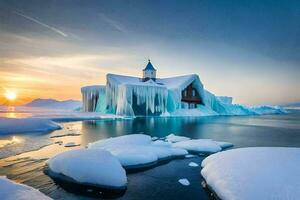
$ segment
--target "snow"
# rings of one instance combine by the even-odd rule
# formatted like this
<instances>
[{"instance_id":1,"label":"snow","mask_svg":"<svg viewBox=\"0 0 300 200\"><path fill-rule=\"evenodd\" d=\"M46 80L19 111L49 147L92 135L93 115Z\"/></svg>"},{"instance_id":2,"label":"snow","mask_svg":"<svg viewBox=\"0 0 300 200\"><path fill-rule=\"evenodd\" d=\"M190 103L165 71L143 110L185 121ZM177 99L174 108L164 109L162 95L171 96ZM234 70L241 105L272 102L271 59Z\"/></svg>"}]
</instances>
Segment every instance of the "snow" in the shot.
<instances>
[{"instance_id":1,"label":"snow","mask_svg":"<svg viewBox=\"0 0 300 200\"><path fill-rule=\"evenodd\" d=\"M27 186L23 184L19 184L12 181L3 176L0 176L0 195L1 199L6 200L48 200L52 199L48 197L42 193L35 189L31 187Z\"/></svg>"},{"instance_id":2,"label":"snow","mask_svg":"<svg viewBox=\"0 0 300 200\"><path fill-rule=\"evenodd\" d=\"M190 185L190 181L189 183L188 179L184 178L183 179L179 179L178 182L183 185L185 186L189 186Z\"/></svg>"},{"instance_id":3,"label":"snow","mask_svg":"<svg viewBox=\"0 0 300 200\"><path fill-rule=\"evenodd\" d=\"M140 134L133 134L131 135L126 135L118 137L101 140L93 143L88 144L88 149L101 149L109 151L113 155L118 158L123 167L127 169L139 168L147 166L154 165L158 162L162 160L185 156L188 152L186 150L172 147L169 143L162 141L156 141L152 142L151 136Z\"/></svg>"},{"instance_id":4,"label":"snow","mask_svg":"<svg viewBox=\"0 0 300 200\"><path fill-rule=\"evenodd\" d=\"M47 119L27 118L18 119L12 118L0 118L0 135L12 134L21 133L45 132L47 132L55 130L62 128L59 125L52 121Z\"/></svg>"},{"instance_id":5,"label":"snow","mask_svg":"<svg viewBox=\"0 0 300 200\"><path fill-rule=\"evenodd\" d=\"M191 167L198 167L199 165L198 164L194 162L190 162L189 165Z\"/></svg>"},{"instance_id":6,"label":"snow","mask_svg":"<svg viewBox=\"0 0 300 200\"><path fill-rule=\"evenodd\" d=\"M106 188L125 189L127 184L127 179L125 171L118 160L112 154L107 151L98 149L81 149L79 150L73 150L61 153L50 159L47 162L49 169L56 174L63 175L73 180L77 183L88 185L92 185Z\"/></svg>"},{"instance_id":7,"label":"snow","mask_svg":"<svg viewBox=\"0 0 300 200\"><path fill-rule=\"evenodd\" d=\"M300 193L300 172L299 168L300 162L300 148L270 147L253 147L249 148L244 148L229 150L212 155L206 158L202 163L202 169L201 173L209 187L215 192L220 199L224 200L241 199L245 200L262 199L266 200L281 199L285 199L294 200L299 199Z\"/></svg>"},{"instance_id":8,"label":"snow","mask_svg":"<svg viewBox=\"0 0 300 200\"><path fill-rule=\"evenodd\" d=\"M166 136L166 141L173 143L183 141L190 140L190 138L183 136L177 136L173 134L169 134L171 135Z\"/></svg>"},{"instance_id":9,"label":"snow","mask_svg":"<svg viewBox=\"0 0 300 200\"><path fill-rule=\"evenodd\" d=\"M217 141L217 144L223 149L229 148L235 146L233 144L229 142Z\"/></svg>"},{"instance_id":10,"label":"snow","mask_svg":"<svg viewBox=\"0 0 300 200\"><path fill-rule=\"evenodd\" d=\"M221 151L222 149L218 144L218 143L210 139L195 139L191 140L183 141L172 144L172 147L185 149L190 152L197 153L203 153L207 154L214 153Z\"/></svg>"}]
</instances>

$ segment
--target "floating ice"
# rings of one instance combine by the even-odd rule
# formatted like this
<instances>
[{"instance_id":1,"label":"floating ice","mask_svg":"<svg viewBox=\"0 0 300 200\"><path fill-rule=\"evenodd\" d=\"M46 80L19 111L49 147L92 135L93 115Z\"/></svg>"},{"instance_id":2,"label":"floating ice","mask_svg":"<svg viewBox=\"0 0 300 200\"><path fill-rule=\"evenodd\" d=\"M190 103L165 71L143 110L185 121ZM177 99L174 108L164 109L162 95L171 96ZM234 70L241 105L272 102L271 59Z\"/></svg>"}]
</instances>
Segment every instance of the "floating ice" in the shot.
<instances>
[{"instance_id":1,"label":"floating ice","mask_svg":"<svg viewBox=\"0 0 300 200\"><path fill-rule=\"evenodd\" d=\"M297 200L300 196L300 172L299 168L300 162L300 148L268 147L254 147L250 148L244 148L229 150L212 155L206 158L202 163L202 169L201 173L209 187L213 190L220 199L224 200L241 199L246 200L261 199L265 200L284 199Z\"/></svg>"},{"instance_id":2,"label":"floating ice","mask_svg":"<svg viewBox=\"0 0 300 200\"><path fill-rule=\"evenodd\" d=\"M197 156L192 154L188 154L184 156L186 157L184 158L193 158Z\"/></svg>"},{"instance_id":3,"label":"floating ice","mask_svg":"<svg viewBox=\"0 0 300 200\"><path fill-rule=\"evenodd\" d=\"M81 145L74 142L69 142L65 144L64 147L72 147L79 146Z\"/></svg>"},{"instance_id":4,"label":"floating ice","mask_svg":"<svg viewBox=\"0 0 300 200\"><path fill-rule=\"evenodd\" d=\"M232 143L220 141L217 141L217 144L223 149L229 148L234 146Z\"/></svg>"},{"instance_id":5,"label":"floating ice","mask_svg":"<svg viewBox=\"0 0 300 200\"><path fill-rule=\"evenodd\" d=\"M61 153L55 156L47 161L48 166L51 172L50 175L56 178L67 179L71 180L79 184L89 185L106 188L119 189L125 189L127 182L126 172L125 171L118 160L108 152L104 150L96 149L81 149L79 150L73 150Z\"/></svg>"},{"instance_id":6,"label":"floating ice","mask_svg":"<svg viewBox=\"0 0 300 200\"><path fill-rule=\"evenodd\" d=\"M202 153L207 154L214 153L218 152L222 150L218 143L210 139L194 139L196 140L191 140L183 141L175 143L172 144L173 147L178 148L186 149L188 151L194 153Z\"/></svg>"},{"instance_id":7,"label":"floating ice","mask_svg":"<svg viewBox=\"0 0 300 200\"><path fill-rule=\"evenodd\" d=\"M47 119L29 118L15 119L17 118L0 118L0 135L10 134L21 133L45 132L47 132L55 130L62 128L59 125L52 121Z\"/></svg>"},{"instance_id":8,"label":"floating ice","mask_svg":"<svg viewBox=\"0 0 300 200\"><path fill-rule=\"evenodd\" d=\"M12 181L3 176L0 176L0 198L4 200L52 200L50 199L52 198L48 197L39 191L33 188L23 184L19 184Z\"/></svg>"},{"instance_id":9,"label":"floating ice","mask_svg":"<svg viewBox=\"0 0 300 200\"><path fill-rule=\"evenodd\" d=\"M179 179L178 182L183 185L185 186L189 186L190 185L190 181L189 183L188 179L184 178L183 179Z\"/></svg>"},{"instance_id":10,"label":"floating ice","mask_svg":"<svg viewBox=\"0 0 300 200\"><path fill-rule=\"evenodd\" d=\"M139 168L154 165L158 162L162 160L169 159L176 157L182 157L186 155L187 151L183 149L177 148L172 147L169 143L159 140L152 142L151 137L146 135L140 134L134 134L130 135L127 135L98 141L93 143L88 144L88 148L93 149L103 149L109 151L113 155L117 157L124 168L128 169Z\"/></svg>"},{"instance_id":11,"label":"floating ice","mask_svg":"<svg viewBox=\"0 0 300 200\"><path fill-rule=\"evenodd\" d=\"M173 134L169 134L171 135L166 136L166 141L174 143L177 142L183 141L190 140L190 138L182 136L177 136Z\"/></svg>"},{"instance_id":12,"label":"floating ice","mask_svg":"<svg viewBox=\"0 0 300 200\"><path fill-rule=\"evenodd\" d=\"M194 162L190 162L189 165L191 167L198 167L199 165L198 164Z\"/></svg>"}]
</instances>

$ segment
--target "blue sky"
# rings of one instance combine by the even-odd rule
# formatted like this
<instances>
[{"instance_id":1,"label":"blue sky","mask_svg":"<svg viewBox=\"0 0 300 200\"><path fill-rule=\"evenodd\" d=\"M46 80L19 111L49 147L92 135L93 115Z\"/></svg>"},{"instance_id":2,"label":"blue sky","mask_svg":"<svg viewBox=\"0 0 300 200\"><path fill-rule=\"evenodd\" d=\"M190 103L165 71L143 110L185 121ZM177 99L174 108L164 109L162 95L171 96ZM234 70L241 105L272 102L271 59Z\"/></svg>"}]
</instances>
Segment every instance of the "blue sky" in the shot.
<instances>
[{"instance_id":1,"label":"blue sky","mask_svg":"<svg viewBox=\"0 0 300 200\"><path fill-rule=\"evenodd\" d=\"M21 101L26 101L37 97L48 98L67 99L71 98L80 99L80 86L95 84L105 84L105 73L116 73L139 76L149 57L157 70L160 77L193 73L197 73L207 89L218 95L234 96L235 102L251 105L264 104L279 104L289 102L300 101L299 79L300 73L300 1L269 1L265 0L233 1L229 0L217 1L206 0L198 1L113 1L69 1L65 0L39 1L28 1L0 0L0 78L1 89L15 90L19 95Z\"/></svg>"}]
</instances>

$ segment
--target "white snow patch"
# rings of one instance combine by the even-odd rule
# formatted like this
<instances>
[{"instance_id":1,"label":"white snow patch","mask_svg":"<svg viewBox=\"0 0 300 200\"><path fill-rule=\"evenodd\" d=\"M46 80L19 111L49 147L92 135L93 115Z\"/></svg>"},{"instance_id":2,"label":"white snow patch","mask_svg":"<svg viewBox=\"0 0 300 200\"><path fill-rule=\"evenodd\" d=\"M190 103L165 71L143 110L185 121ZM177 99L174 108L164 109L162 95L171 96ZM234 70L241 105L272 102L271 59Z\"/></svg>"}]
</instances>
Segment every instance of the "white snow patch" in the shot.
<instances>
[{"instance_id":1,"label":"white snow patch","mask_svg":"<svg viewBox=\"0 0 300 200\"><path fill-rule=\"evenodd\" d=\"M53 157L47 161L47 163L51 171L58 174L62 174L68 177L73 179L79 183L96 185L104 187L118 188L122 188L126 187L127 181L126 173L118 160L107 151L98 149L82 149L78 150L73 150L61 153Z\"/></svg>"},{"instance_id":2,"label":"white snow patch","mask_svg":"<svg viewBox=\"0 0 300 200\"><path fill-rule=\"evenodd\" d=\"M185 186L189 186L190 184L189 180L185 178L181 179L179 179L178 182L183 185Z\"/></svg>"},{"instance_id":3,"label":"white snow patch","mask_svg":"<svg viewBox=\"0 0 300 200\"><path fill-rule=\"evenodd\" d=\"M124 168L137 168L142 167L148 165L156 164L158 161L175 157L181 156L185 156L187 153L187 151L183 149L173 147L168 143L160 140L152 142L151 137L147 135L139 134L134 134L130 135L126 135L118 137L101 140L93 143L89 143L88 146L89 149L103 149L108 151L118 158Z\"/></svg>"},{"instance_id":4,"label":"white snow patch","mask_svg":"<svg viewBox=\"0 0 300 200\"><path fill-rule=\"evenodd\" d=\"M199 165L198 164L194 162L190 162L189 165L191 167L198 167Z\"/></svg>"},{"instance_id":5,"label":"white snow patch","mask_svg":"<svg viewBox=\"0 0 300 200\"><path fill-rule=\"evenodd\" d=\"M235 146L233 144L229 142L217 141L217 144L223 149L229 148Z\"/></svg>"},{"instance_id":6,"label":"white snow patch","mask_svg":"<svg viewBox=\"0 0 300 200\"><path fill-rule=\"evenodd\" d=\"M191 140L183 141L172 144L172 147L185 149L188 151L195 153L214 153L218 152L222 150L218 143L210 139L194 139L196 140Z\"/></svg>"},{"instance_id":7,"label":"white snow patch","mask_svg":"<svg viewBox=\"0 0 300 200\"><path fill-rule=\"evenodd\" d=\"M21 133L43 132L46 132L56 130L61 128L59 125L52 121L47 119L29 118L23 118L19 119L13 118L0 118L0 135L10 134Z\"/></svg>"},{"instance_id":8,"label":"white snow patch","mask_svg":"<svg viewBox=\"0 0 300 200\"><path fill-rule=\"evenodd\" d=\"M190 138L182 136L177 136L173 134L169 134L171 135L166 136L166 141L174 143L177 142L183 141L190 140Z\"/></svg>"},{"instance_id":9,"label":"white snow patch","mask_svg":"<svg viewBox=\"0 0 300 200\"><path fill-rule=\"evenodd\" d=\"M50 199L52 198L48 197L39 191L33 188L23 184L19 184L12 181L8 179L4 176L0 176L0 198L4 200L52 200Z\"/></svg>"},{"instance_id":10,"label":"white snow patch","mask_svg":"<svg viewBox=\"0 0 300 200\"><path fill-rule=\"evenodd\" d=\"M300 196L300 172L299 168L300 162L300 148L268 147L255 147L251 148L244 148L229 150L212 155L206 158L202 163L202 169L201 173L207 183L217 195L220 199L224 200L241 199L245 200L262 199L267 200L282 199L297 200Z\"/></svg>"}]
</instances>

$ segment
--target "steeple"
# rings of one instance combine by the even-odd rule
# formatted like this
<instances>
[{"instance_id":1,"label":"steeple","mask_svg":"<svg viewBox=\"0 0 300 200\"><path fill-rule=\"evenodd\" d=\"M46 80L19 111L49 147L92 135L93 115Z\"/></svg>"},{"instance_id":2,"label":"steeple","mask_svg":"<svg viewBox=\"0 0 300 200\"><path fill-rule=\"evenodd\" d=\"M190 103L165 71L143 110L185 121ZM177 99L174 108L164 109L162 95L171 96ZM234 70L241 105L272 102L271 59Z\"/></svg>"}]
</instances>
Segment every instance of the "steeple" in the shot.
<instances>
[{"instance_id":1,"label":"steeple","mask_svg":"<svg viewBox=\"0 0 300 200\"><path fill-rule=\"evenodd\" d=\"M150 61L150 59L148 59L148 63L144 69L143 70L143 81L147 81L147 80L151 79L155 81L156 79L156 69L155 69Z\"/></svg>"},{"instance_id":2,"label":"steeple","mask_svg":"<svg viewBox=\"0 0 300 200\"><path fill-rule=\"evenodd\" d=\"M152 70L156 71L156 69L155 69L150 61L150 59L148 59L148 64L146 66L143 70L144 71L148 70Z\"/></svg>"}]
</instances>

